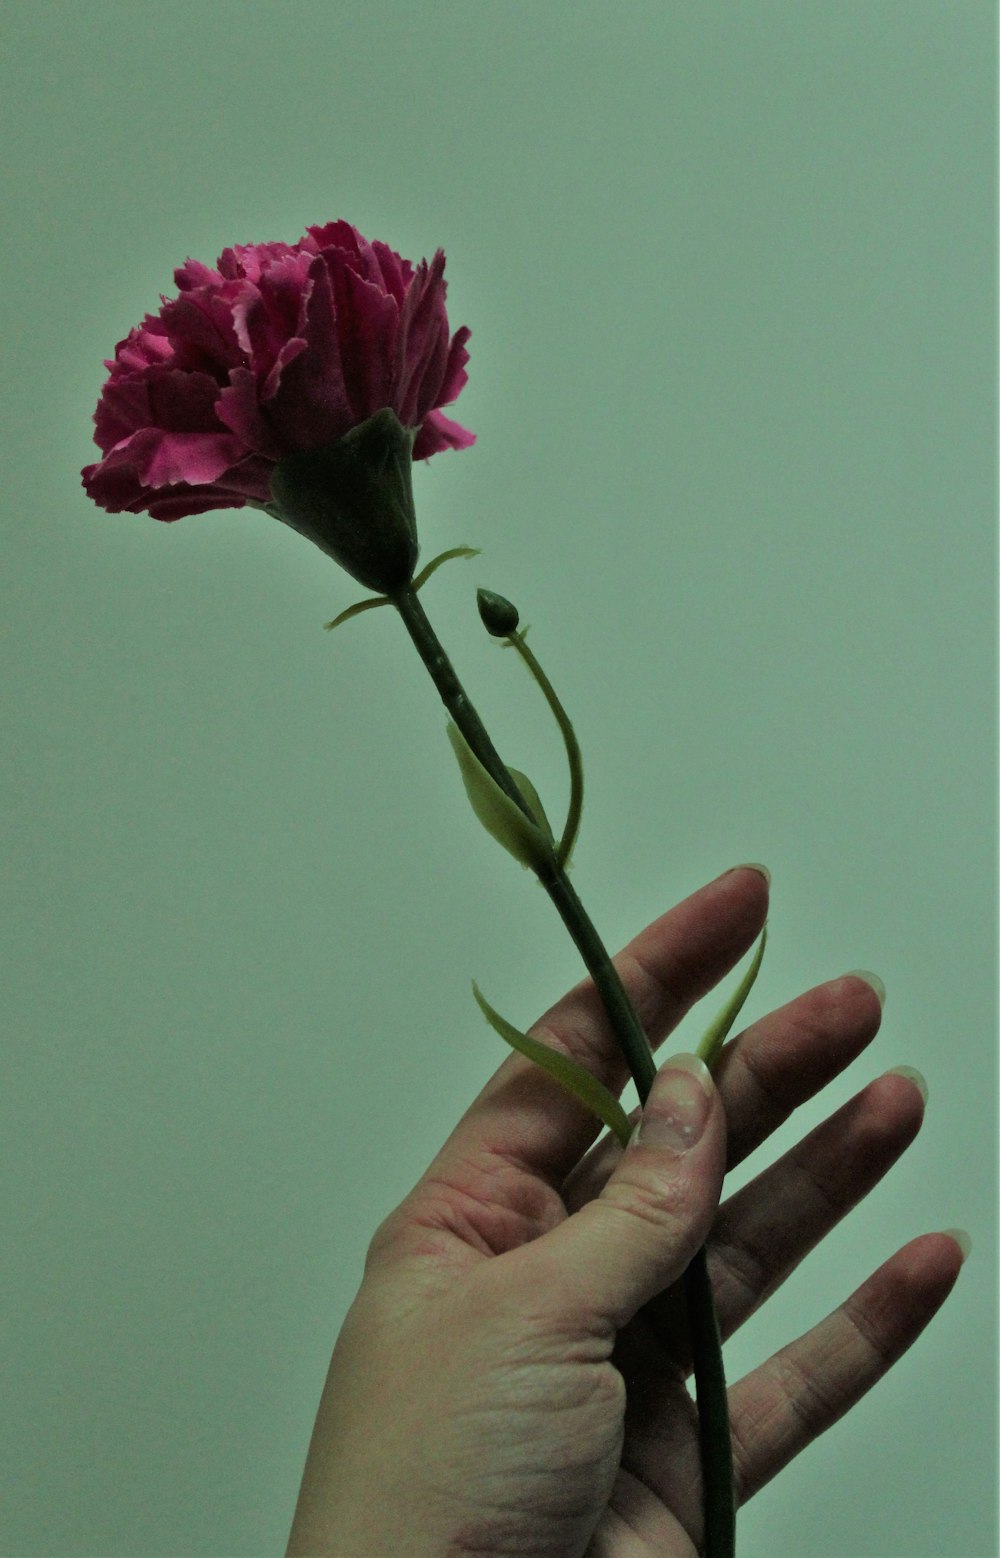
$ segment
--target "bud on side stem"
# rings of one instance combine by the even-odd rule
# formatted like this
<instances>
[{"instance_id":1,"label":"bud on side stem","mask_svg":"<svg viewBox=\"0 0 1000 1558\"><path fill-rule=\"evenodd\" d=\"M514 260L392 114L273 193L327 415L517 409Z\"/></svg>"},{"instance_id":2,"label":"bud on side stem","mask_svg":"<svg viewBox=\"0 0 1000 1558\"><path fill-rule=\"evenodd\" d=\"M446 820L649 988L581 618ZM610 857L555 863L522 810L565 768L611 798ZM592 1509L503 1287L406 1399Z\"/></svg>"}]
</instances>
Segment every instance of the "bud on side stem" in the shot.
<instances>
[{"instance_id":1,"label":"bud on side stem","mask_svg":"<svg viewBox=\"0 0 1000 1558\"><path fill-rule=\"evenodd\" d=\"M516 631L519 621L519 613L516 607L506 598L490 590L481 589L477 590L477 601L480 617L488 632L495 637L507 637Z\"/></svg>"}]
</instances>

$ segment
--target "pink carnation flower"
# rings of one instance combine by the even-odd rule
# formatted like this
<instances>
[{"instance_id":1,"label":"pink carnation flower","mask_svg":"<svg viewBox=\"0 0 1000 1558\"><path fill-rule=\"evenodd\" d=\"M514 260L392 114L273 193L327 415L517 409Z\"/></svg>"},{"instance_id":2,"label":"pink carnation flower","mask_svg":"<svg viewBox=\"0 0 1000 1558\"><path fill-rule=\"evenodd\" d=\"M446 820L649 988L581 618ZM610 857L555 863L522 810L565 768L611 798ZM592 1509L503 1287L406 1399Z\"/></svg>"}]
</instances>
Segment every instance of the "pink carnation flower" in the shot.
<instances>
[{"instance_id":1,"label":"pink carnation flower","mask_svg":"<svg viewBox=\"0 0 1000 1558\"><path fill-rule=\"evenodd\" d=\"M415 268L381 242L369 243L350 223L339 221L309 229L300 242L238 246L224 250L215 270L190 259L173 273L180 296L167 300L117 345L95 414L95 439L104 457L81 472L87 494L109 512L144 512L166 522L210 509L269 505L271 473L283 456L326 447L384 408L390 408L404 428L414 433L413 458L471 445L475 437L439 410L456 399L466 381L468 328L460 328L449 341L443 250Z\"/></svg>"}]
</instances>

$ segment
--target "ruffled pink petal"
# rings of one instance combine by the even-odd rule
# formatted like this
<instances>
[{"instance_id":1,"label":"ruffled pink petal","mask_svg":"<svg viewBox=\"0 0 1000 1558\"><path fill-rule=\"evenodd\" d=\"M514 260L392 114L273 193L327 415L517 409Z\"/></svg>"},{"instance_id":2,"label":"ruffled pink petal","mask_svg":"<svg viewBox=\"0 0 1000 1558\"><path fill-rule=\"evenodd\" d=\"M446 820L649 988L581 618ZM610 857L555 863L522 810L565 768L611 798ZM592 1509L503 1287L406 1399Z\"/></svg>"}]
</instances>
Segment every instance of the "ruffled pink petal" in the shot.
<instances>
[{"instance_id":1,"label":"ruffled pink petal","mask_svg":"<svg viewBox=\"0 0 1000 1558\"><path fill-rule=\"evenodd\" d=\"M208 487L180 486L161 490L154 495L148 509L154 519L168 520L220 508L239 508L251 503L255 506L262 506L270 501L269 473L272 468L270 463L251 457L225 473Z\"/></svg>"},{"instance_id":2,"label":"ruffled pink petal","mask_svg":"<svg viewBox=\"0 0 1000 1558\"><path fill-rule=\"evenodd\" d=\"M226 290L199 289L185 293L175 300L164 302L160 315L173 347L177 365L188 369L212 372L224 378L229 368L241 362L244 355L236 334L232 316L232 304L238 292L233 283L225 283Z\"/></svg>"},{"instance_id":3,"label":"ruffled pink petal","mask_svg":"<svg viewBox=\"0 0 1000 1558\"><path fill-rule=\"evenodd\" d=\"M451 404L457 397L467 382L468 375L465 369L469 359L469 353L464 349L471 333L469 328L463 326L455 334L450 345L448 359L443 378L436 400L437 406Z\"/></svg>"},{"instance_id":4,"label":"ruffled pink petal","mask_svg":"<svg viewBox=\"0 0 1000 1558\"><path fill-rule=\"evenodd\" d=\"M331 249L323 254L333 289L340 357L348 403L355 423L361 422L392 402L392 369L399 312L395 301L372 282L363 278L349 265L341 252Z\"/></svg>"},{"instance_id":5,"label":"ruffled pink petal","mask_svg":"<svg viewBox=\"0 0 1000 1558\"><path fill-rule=\"evenodd\" d=\"M327 248L334 247L341 249L352 255L357 255L359 251L360 232L353 225L342 219L338 219L329 223L307 228L306 236L302 241L302 247L315 256Z\"/></svg>"},{"instance_id":6,"label":"ruffled pink petal","mask_svg":"<svg viewBox=\"0 0 1000 1558\"><path fill-rule=\"evenodd\" d=\"M263 269L258 283L252 286L247 282L233 306L234 327L242 349L253 362L257 378L262 381L267 375L285 343L300 334L305 321L305 296L308 286L308 258L298 253L281 257Z\"/></svg>"},{"instance_id":7,"label":"ruffled pink petal","mask_svg":"<svg viewBox=\"0 0 1000 1558\"><path fill-rule=\"evenodd\" d=\"M184 292L201 288L217 286L221 279L219 271L189 257L183 265L176 268L173 273L175 284L180 292Z\"/></svg>"},{"instance_id":8,"label":"ruffled pink petal","mask_svg":"<svg viewBox=\"0 0 1000 1558\"><path fill-rule=\"evenodd\" d=\"M342 374L331 282L322 256L311 261L309 274L311 286L307 308L305 334L307 347L281 367L280 379L272 393L269 386L262 403L269 422L286 452L319 448L339 438L354 425Z\"/></svg>"},{"instance_id":9,"label":"ruffled pink petal","mask_svg":"<svg viewBox=\"0 0 1000 1558\"><path fill-rule=\"evenodd\" d=\"M174 498L186 500L195 489L200 489L192 500L203 508L249 501L268 502L271 463L245 457L242 447L232 435L176 434L145 427L108 454L102 462L83 468L82 479L88 495L110 512L152 510L151 503Z\"/></svg>"},{"instance_id":10,"label":"ruffled pink petal","mask_svg":"<svg viewBox=\"0 0 1000 1558\"><path fill-rule=\"evenodd\" d=\"M108 379L95 414L95 441L106 452L140 429L151 426L179 432L214 431L219 427L214 408L218 392L217 382L208 375L184 372L172 368L154 367L143 373Z\"/></svg>"},{"instance_id":11,"label":"ruffled pink petal","mask_svg":"<svg viewBox=\"0 0 1000 1558\"><path fill-rule=\"evenodd\" d=\"M432 410L425 419L414 442L413 459L423 459L447 449L459 449L469 447L476 442L476 435L454 422L438 410Z\"/></svg>"},{"instance_id":12,"label":"ruffled pink petal","mask_svg":"<svg viewBox=\"0 0 1000 1558\"><path fill-rule=\"evenodd\" d=\"M281 459L284 451L261 408L255 375L250 369L239 368L232 371L229 386L222 390L215 405L215 413L219 420L235 434L247 449L276 462Z\"/></svg>"},{"instance_id":13,"label":"ruffled pink petal","mask_svg":"<svg viewBox=\"0 0 1000 1558\"><path fill-rule=\"evenodd\" d=\"M219 274L226 280L246 280L256 286L269 266L296 252L291 246L280 242L270 242L257 245L235 245L224 250L218 261Z\"/></svg>"},{"instance_id":14,"label":"ruffled pink petal","mask_svg":"<svg viewBox=\"0 0 1000 1558\"><path fill-rule=\"evenodd\" d=\"M146 315L142 325L131 330L125 339L117 343L114 360L105 362L113 379L124 374L140 372L149 367L171 362L173 355L173 347L158 316Z\"/></svg>"},{"instance_id":15,"label":"ruffled pink petal","mask_svg":"<svg viewBox=\"0 0 1000 1558\"><path fill-rule=\"evenodd\" d=\"M293 338L285 343L264 382L258 389L258 397L262 406L273 399L278 391L286 366L309 348L304 338Z\"/></svg>"},{"instance_id":16,"label":"ruffled pink petal","mask_svg":"<svg viewBox=\"0 0 1000 1558\"><path fill-rule=\"evenodd\" d=\"M376 240L370 245L378 262L383 286L400 306L413 274L413 267L408 260L403 259L386 245Z\"/></svg>"},{"instance_id":17,"label":"ruffled pink petal","mask_svg":"<svg viewBox=\"0 0 1000 1558\"><path fill-rule=\"evenodd\" d=\"M179 433L147 428L140 436L145 444L141 451L136 451L135 465L140 482L149 487L161 487L183 482L193 485L209 484L239 461L246 452L243 443L230 432L206 433Z\"/></svg>"},{"instance_id":18,"label":"ruffled pink petal","mask_svg":"<svg viewBox=\"0 0 1000 1558\"><path fill-rule=\"evenodd\" d=\"M447 363L448 349L447 321L444 308L443 251L438 249L430 266L422 260L407 294L401 316L397 356L396 412L404 426L417 426L434 405Z\"/></svg>"}]
</instances>

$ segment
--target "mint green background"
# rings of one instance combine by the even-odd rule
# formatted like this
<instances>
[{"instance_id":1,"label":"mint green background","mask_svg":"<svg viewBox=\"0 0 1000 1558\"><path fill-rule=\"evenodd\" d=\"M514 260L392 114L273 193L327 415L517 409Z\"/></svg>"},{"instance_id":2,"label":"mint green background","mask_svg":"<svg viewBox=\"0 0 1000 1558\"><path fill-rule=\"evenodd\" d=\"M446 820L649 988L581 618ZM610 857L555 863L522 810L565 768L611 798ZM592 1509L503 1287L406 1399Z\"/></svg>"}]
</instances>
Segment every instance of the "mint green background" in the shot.
<instances>
[{"instance_id":1,"label":"mint green background","mask_svg":"<svg viewBox=\"0 0 1000 1558\"><path fill-rule=\"evenodd\" d=\"M482 582L513 596L578 724L590 780L575 880L612 947L729 863L760 858L774 871L771 940L751 1016L851 967L874 967L889 985L884 1030L869 1052L777 1138L781 1150L886 1067L915 1064L931 1086L927 1124L909 1154L729 1347L732 1378L817 1321L906 1240L929 1228L966 1226L975 1245L953 1298L888 1380L741 1514L741 1554L980 1558L995 1551L994 266L994 6L974 0L561 3L38 3L5 5L4 630L7 719L6 1012L1 1104L4 1555L259 1555L282 1552L322 1376L371 1236L504 1055L471 1003L470 979L524 1026L580 974L573 952L543 897L468 816L433 692L388 613L362 618L331 640L320 625L359 593L300 538L251 510L161 524L93 509L79 487L105 355L171 284L175 264L342 216L413 258L447 248L452 323L472 326L470 382L457 414L480 434L472 453L440 456L416 475L425 556L464 541L484 554L437 577L427 601L502 748L560 808L562 750L525 678L478 629L471 589Z\"/></svg>"}]
</instances>

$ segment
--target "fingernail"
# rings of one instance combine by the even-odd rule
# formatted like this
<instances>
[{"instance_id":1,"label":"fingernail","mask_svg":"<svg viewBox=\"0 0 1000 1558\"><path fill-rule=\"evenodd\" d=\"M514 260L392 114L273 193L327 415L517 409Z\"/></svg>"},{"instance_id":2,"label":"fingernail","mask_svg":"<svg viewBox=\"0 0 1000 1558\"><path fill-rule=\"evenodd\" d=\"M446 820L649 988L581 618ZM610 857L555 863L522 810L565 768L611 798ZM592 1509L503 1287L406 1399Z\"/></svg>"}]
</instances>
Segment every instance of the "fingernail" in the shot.
<instances>
[{"instance_id":1,"label":"fingernail","mask_svg":"<svg viewBox=\"0 0 1000 1558\"><path fill-rule=\"evenodd\" d=\"M744 869L755 871L762 875L769 887L771 882L771 874L769 870L765 865L758 863L748 863L750 862L737 865L728 869L723 875L731 874L734 871Z\"/></svg>"},{"instance_id":2,"label":"fingernail","mask_svg":"<svg viewBox=\"0 0 1000 1558\"><path fill-rule=\"evenodd\" d=\"M884 983L878 975L868 970L856 969L849 972L842 977L853 977L861 979L873 989L879 1000L880 1006L884 1008L886 997L886 988Z\"/></svg>"},{"instance_id":3,"label":"fingernail","mask_svg":"<svg viewBox=\"0 0 1000 1558\"><path fill-rule=\"evenodd\" d=\"M972 1244L971 1238L966 1230L953 1228L952 1229L941 1230L957 1243L961 1251L963 1264L966 1260L971 1250Z\"/></svg>"},{"instance_id":4,"label":"fingernail","mask_svg":"<svg viewBox=\"0 0 1000 1558\"><path fill-rule=\"evenodd\" d=\"M913 1082L921 1093L924 1103L928 1103L929 1093L928 1084L920 1071L915 1068L905 1065L892 1068L886 1074L893 1074L902 1076Z\"/></svg>"},{"instance_id":5,"label":"fingernail","mask_svg":"<svg viewBox=\"0 0 1000 1558\"><path fill-rule=\"evenodd\" d=\"M639 1122L628 1144L666 1148L678 1153L684 1153L694 1146L702 1135L710 1110L714 1086L708 1069L700 1058L692 1053L681 1053L669 1058L658 1071Z\"/></svg>"}]
</instances>

